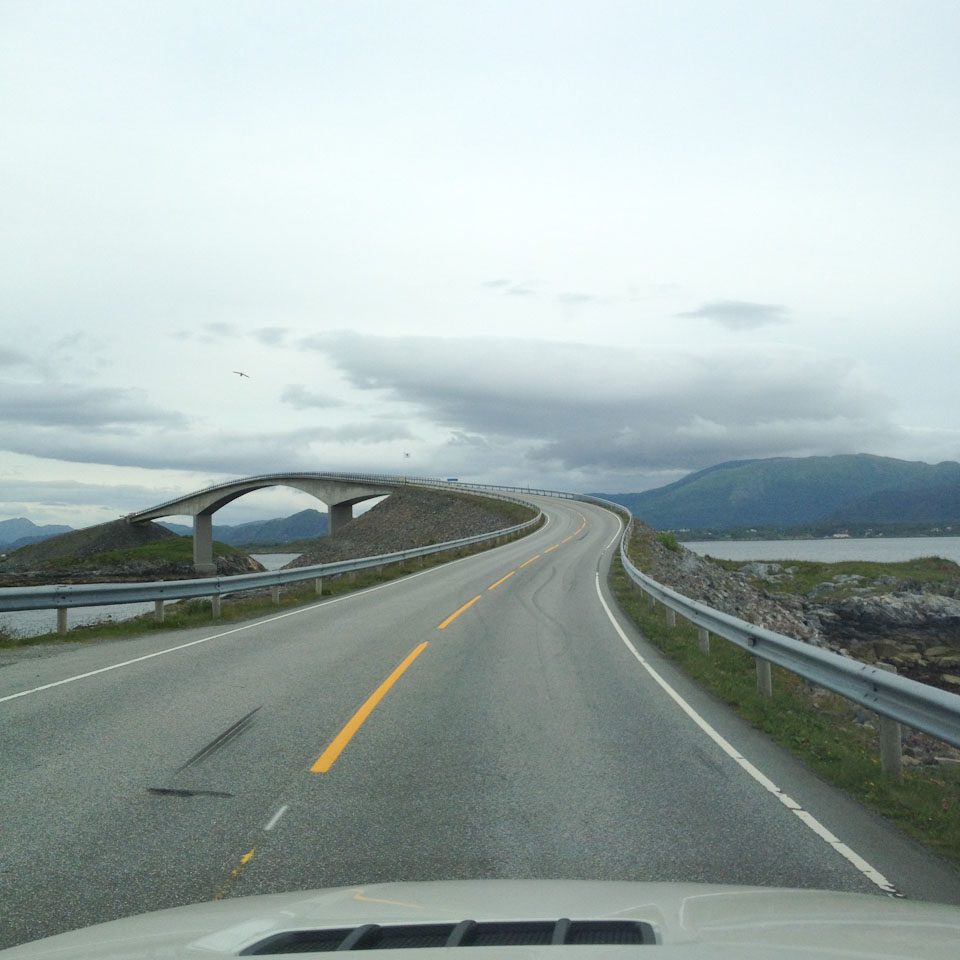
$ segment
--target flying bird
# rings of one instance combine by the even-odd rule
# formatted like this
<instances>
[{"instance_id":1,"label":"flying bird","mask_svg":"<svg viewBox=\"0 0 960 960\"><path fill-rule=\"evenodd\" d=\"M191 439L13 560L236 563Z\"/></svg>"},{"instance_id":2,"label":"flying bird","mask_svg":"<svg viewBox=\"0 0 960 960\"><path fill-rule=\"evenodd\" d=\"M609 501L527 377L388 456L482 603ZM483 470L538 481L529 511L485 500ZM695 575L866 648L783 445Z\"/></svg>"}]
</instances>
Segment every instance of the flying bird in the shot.
<instances>
[{"instance_id":1,"label":"flying bird","mask_svg":"<svg viewBox=\"0 0 960 960\"><path fill-rule=\"evenodd\" d=\"M241 371L234 370L232 372L238 375L242 378L244 377L249 378L251 378L247 374Z\"/></svg>"}]
</instances>

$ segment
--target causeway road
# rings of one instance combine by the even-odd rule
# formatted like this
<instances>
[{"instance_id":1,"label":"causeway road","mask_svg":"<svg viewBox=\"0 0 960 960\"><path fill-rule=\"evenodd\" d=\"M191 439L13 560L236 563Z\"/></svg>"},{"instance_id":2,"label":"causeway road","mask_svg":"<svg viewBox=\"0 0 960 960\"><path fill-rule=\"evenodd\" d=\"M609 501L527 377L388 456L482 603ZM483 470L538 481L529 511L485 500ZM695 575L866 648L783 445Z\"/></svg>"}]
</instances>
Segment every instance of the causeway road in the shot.
<instances>
[{"instance_id":1,"label":"causeway road","mask_svg":"<svg viewBox=\"0 0 960 960\"><path fill-rule=\"evenodd\" d=\"M959 872L819 780L679 674L618 612L605 583L622 523L616 515L592 504L543 498L546 526L520 541L376 587L252 621L67 648L0 669L0 947L114 918L197 901L327 886L451 878L559 878L698 881L844 890L960 904Z\"/></svg>"}]
</instances>

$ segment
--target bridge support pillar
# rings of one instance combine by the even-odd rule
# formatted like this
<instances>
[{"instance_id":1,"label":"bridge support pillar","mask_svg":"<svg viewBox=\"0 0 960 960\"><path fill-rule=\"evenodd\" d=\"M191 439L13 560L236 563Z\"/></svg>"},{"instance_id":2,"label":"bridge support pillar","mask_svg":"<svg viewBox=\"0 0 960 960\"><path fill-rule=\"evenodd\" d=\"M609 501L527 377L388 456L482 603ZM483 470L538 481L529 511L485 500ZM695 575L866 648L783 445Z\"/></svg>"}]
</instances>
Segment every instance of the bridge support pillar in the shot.
<instances>
[{"instance_id":1,"label":"bridge support pillar","mask_svg":"<svg viewBox=\"0 0 960 960\"><path fill-rule=\"evenodd\" d=\"M328 534L333 535L346 524L353 520L352 503L348 503L331 504L329 507L329 523Z\"/></svg>"},{"instance_id":2,"label":"bridge support pillar","mask_svg":"<svg viewBox=\"0 0 960 960\"><path fill-rule=\"evenodd\" d=\"M211 575L216 573L216 565L213 559L212 538L212 514L196 514L194 518L193 545L193 556L195 572L201 575Z\"/></svg>"}]
</instances>

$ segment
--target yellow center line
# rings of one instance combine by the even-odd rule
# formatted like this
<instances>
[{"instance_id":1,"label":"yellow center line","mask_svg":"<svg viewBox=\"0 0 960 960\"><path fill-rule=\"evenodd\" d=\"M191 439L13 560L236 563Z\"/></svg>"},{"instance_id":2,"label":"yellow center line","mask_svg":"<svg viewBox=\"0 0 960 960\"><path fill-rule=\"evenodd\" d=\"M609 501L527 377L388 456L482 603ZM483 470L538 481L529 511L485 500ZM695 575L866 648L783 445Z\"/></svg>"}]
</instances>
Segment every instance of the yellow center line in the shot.
<instances>
[{"instance_id":1,"label":"yellow center line","mask_svg":"<svg viewBox=\"0 0 960 960\"><path fill-rule=\"evenodd\" d=\"M216 893L212 899L216 901L222 900L227 894L235 881L239 876L248 862L252 859L255 853L256 847L254 846L248 853L241 857L239 865L230 874L225 882Z\"/></svg>"},{"instance_id":2,"label":"yellow center line","mask_svg":"<svg viewBox=\"0 0 960 960\"><path fill-rule=\"evenodd\" d=\"M544 555L556 549L561 545L559 543L552 546L544 551Z\"/></svg>"},{"instance_id":3,"label":"yellow center line","mask_svg":"<svg viewBox=\"0 0 960 960\"><path fill-rule=\"evenodd\" d=\"M539 554L529 559L520 565L520 569L524 567L538 559L542 556Z\"/></svg>"},{"instance_id":4,"label":"yellow center line","mask_svg":"<svg viewBox=\"0 0 960 960\"><path fill-rule=\"evenodd\" d=\"M429 644L424 641L408 655L366 701L324 751L311 768L311 772L319 773L327 772L379 702L399 678Z\"/></svg>"},{"instance_id":5,"label":"yellow center line","mask_svg":"<svg viewBox=\"0 0 960 960\"><path fill-rule=\"evenodd\" d=\"M516 571L512 571L508 573L508 574L501 578L489 587L488 586L488 590L493 590L508 579L514 575Z\"/></svg>"},{"instance_id":6,"label":"yellow center line","mask_svg":"<svg viewBox=\"0 0 960 960\"><path fill-rule=\"evenodd\" d=\"M482 597L478 595L469 601L438 625L437 629L443 629L447 626L462 613L475 603Z\"/></svg>"},{"instance_id":7,"label":"yellow center line","mask_svg":"<svg viewBox=\"0 0 960 960\"><path fill-rule=\"evenodd\" d=\"M561 544L565 543L573 539L574 535L570 535L562 540Z\"/></svg>"}]
</instances>

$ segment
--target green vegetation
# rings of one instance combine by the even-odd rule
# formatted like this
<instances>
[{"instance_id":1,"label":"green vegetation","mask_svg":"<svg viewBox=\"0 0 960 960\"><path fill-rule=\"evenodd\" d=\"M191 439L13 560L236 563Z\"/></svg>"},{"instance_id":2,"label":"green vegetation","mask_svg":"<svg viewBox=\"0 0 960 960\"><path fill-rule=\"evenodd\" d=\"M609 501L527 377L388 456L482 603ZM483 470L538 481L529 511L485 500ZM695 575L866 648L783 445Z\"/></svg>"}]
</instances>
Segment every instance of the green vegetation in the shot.
<instances>
[{"instance_id":1,"label":"green vegetation","mask_svg":"<svg viewBox=\"0 0 960 960\"><path fill-rule=\"evenodd\" d=\"M37 568L52 567L68 569L72 572L103 567L143 564L193 564L193 545L191 537L182 536L169 539L154 541L140 546L120 549L78 557L63 557L37 562ZM214 556L228 556L245 555L243 550L218 542L213 543Z\"/></svg>"},{"instance_id":2,"label":"green vegetation","mask_svg":"<svg viewBox=\"0 0 960 960\"><path fill-rule=\"evenodd\" d=\"M184 601L166 606L164 623L157 622L152 613L118 621L105 621L87 626L76 626L63 635L53 633L35 637L16 637L0 628L0 649L26 646L39 643L90 642L113 639L126 639L153 632L210 626L211 622L211 601L205 598ZM405 561L340 575L323 577L322 597L328 597L359 590L418 572L424 569L479 553L498 545L496 540ZM221 600L220 622L233 623L270 615L278 609L267 588ZM278 608L287 609L319 602L314 580L281 587ZM500 544L526 536L540 527L536 526L512 535L498 538ZM152 544L147 547L161 547L178 541L170 540ZM226 552L243 552L221 544ZM189 538L179 538L186 541L188 547L192 548Z\"/></svg>"},{"instance_id":3,"label":"green vegetation","mask_svg":"<svg viewBox=\"0 0 960 960\"><path fill-rule=\"evenodd\" d=\"M811 561L778 561L783 569L777 580L764 580L753 578L757 586L770 593L805 595L820 583L833 581L835 577L860 576L863 580L850 583L840 583L830 595L832 599L841 599L856 590L869 590L875 593L889 592L892 580L903 581L913 584L937 584L960 580L960 564L937 557L925 557L902 562L886 563L862 561L827 562ZM712 562L729 571L738 571L751 561L719 560L711 557Z\"/></svg>"},{"instance_id":4,"label":"green vegetation","mask_svg":"<svg viewBox=\"0 0 960 960\"><path fill-rule=\"evenodd\" d=\"M774 695L768 699L757 694L755 659L734 645L713 637L707 657L699 651L696 628L678 617L675 629L667 626L664 608L651 609L646 599L635 590L617 560L611 571L611 586L623 611L633 619L645 636L668 655L698 683L732 707L749 722L795 754L819 776L845 790L872 809L896 821L902 828L937 852L960 865L960 764L906 767L902 782L885 777L880 770L877 735L873 728L854 722L855 708L839 696L812 687L802 679L777 667L772 668ZM631 543L631 559L642 568L648 563L650 547L636 536Z\"/></svg>"},{"instance_id":5,"label":"green vegetation","mask_svg":"<svg viewBox=\"0 0 960 960\"><path fill-rule=\"evenodd\" d=\"M680 548L676 538L671 532L660 532L656 535L656 539L667 549L677 553L680 553Z\"/></svg>"}]
</instances>

